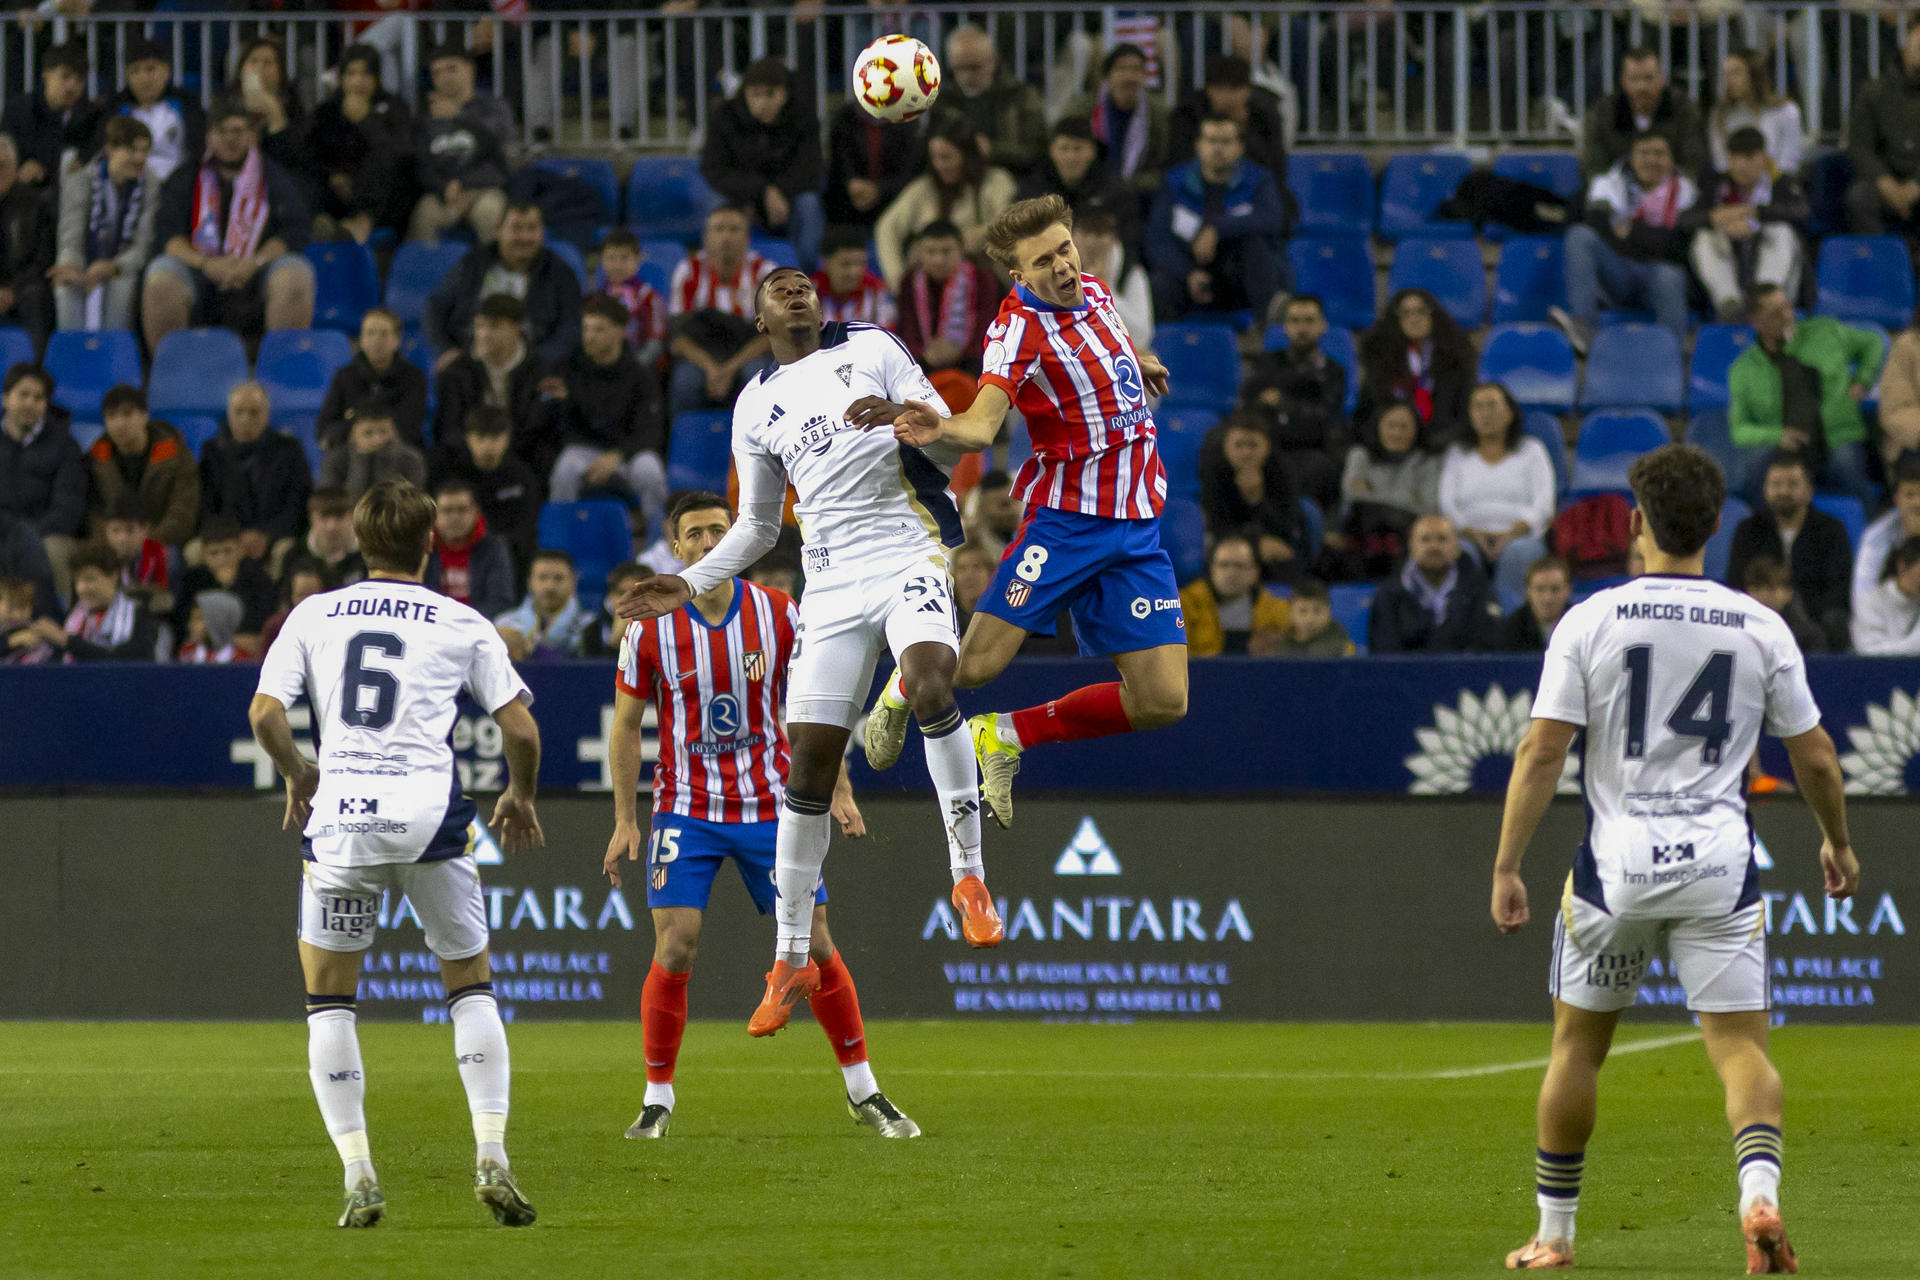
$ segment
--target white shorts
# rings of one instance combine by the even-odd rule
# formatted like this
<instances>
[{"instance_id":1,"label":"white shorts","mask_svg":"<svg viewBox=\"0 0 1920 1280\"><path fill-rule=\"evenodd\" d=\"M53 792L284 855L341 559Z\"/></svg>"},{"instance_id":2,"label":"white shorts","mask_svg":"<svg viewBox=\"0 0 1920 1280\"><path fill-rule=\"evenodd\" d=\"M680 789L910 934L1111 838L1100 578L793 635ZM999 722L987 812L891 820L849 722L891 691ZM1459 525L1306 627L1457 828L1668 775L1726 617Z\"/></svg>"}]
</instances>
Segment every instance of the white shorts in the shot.
<instances>
[{"instance_id":1,"label":"white shorts","mask_svg":"<svg viewBox=\"0 0 1920 1280\"><path fill-rule=\"evenodd\" d=\"M939 643L958 653L960 640L948 569L930 557L921 557L862 574L832 572L809 579L800 603L800 632L789 674L787 716L789 722L822 723L851 729L863 712L878 655L884 643L896 657L917 643Z\"/></svg>"},{"instance_id":2,"label":"white shorts","mask_svg":"<svg viewBox=\"0 0 1920 1280\"><path fill-rule=\"evenodd\" d=\"M438 861L339 867L306 861L301 894L299 940L336 953L368 950L374 941L385 893L395 892L394 911L398 910L398 895L404 895L422 926L427 947L442 960L465 960L487 949L489 935L480 879L474 857L465 855Z\"/></svg>"},{"instance_id":3,"label":"white shorts","mask_svg":"<svg viewBox=\"0 0 1920 1280\"><path fill-rule=\"evenodd\" d=\"M1650 963L1664 953L1687 996L1687 1008L1697 1012L1743 1012L1770 1008L1763 902L1720 916L1659 919L1619 919L1572 894L1570 880L1556 920L1548 990L1558 1000L1592 1012L1615 1012L1631 1006Z\"/></svg>"}]
</instances>

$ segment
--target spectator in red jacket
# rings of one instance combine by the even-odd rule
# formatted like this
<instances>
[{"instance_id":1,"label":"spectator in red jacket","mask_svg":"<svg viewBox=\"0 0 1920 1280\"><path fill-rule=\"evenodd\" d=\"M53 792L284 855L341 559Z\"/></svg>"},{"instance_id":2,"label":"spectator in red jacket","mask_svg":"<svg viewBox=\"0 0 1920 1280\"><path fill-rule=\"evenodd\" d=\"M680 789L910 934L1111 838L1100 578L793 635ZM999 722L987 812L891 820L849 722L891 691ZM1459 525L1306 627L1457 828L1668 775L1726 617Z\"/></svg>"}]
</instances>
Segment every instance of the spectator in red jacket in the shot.
<instances>
[{"instance_id":1,"label":"spectator in red jacket","mask_svg":"<svg viewBox=\"0 0 1920 1280\"><path fill-rule=\"evenodd\" d=\"M514 571L508 548L500 537L489 533L472 486L463 480L445 479L436 486L437 509L432 546L424 582L426 586L469 605L490 619L513 608L517 594Z\"/></svg>"},{"instance_id":2,"label":"spectator in red jacket","mask_svg":"<svg viewBox=\"0 0 1920 1280\"><path fill-rule=\"evenodd\" d=\"M914 266L904 280L899 294L900 336L906 347L930 372L951 368L978 377L987 329L996 316L1003 293L993 269L984 260L964 254L961 232L950 222L939 221L924 227L914 243Z\"/></svg>"}]
</instances>

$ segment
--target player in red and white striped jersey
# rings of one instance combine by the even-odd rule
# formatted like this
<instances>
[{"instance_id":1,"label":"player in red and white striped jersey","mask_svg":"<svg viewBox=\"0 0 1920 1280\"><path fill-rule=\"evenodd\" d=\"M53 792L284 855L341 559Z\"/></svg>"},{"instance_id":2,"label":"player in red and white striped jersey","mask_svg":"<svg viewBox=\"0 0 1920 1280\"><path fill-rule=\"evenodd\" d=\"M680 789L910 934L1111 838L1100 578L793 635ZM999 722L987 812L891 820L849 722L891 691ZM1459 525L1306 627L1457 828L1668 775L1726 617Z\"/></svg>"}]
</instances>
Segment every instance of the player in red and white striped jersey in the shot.
<instances>
[{"instance_id":1,"label":"player in red and white striped jersey","mask_svg":"<svg viewBox=\"0 0 1920 1280\"><path fill-rule=\"evenodd\" d=\"M938 443L971 451L991 445L1009 408L1017 406L1026 421L1034 452L1014 482L1014 494L1027 505L1026 517L963 638L956 684L975 688L1000 674L1031 631L1051 636L1059 609L1070 608L1081 654L1112 656L1123 679L1083 688L1038 707L972 717L971 726L982 769L985 801L1003 827L1011 824L1011 785L1023 750L1045 742L1085 739L1163 726L1184 717L1187 699L1186 636L1173 565L1161 546L1159 516L1168 489L1146 394L1166 394L1166 369L1153 355L1137 353L1104 282L1084 274L1071 234L1073 214L1063 198L1053 195L1016 203L987 229L987 250L1016 282L988 333L978 396L968 411L943 418L928 405L862 401L849 410L848 419L863 427L890 425L897 439L919 448ZM875 768L887 768L900 753L909 714L898 677L887 683L869 718L864 745Z\"/></svg>"},{"instance_id":2,"label":"player in red and white striped jersey","mask_svg":"<svg viewBox=\"0 0 1920 1280\"><path fill-rule=\"evenodd\" d=\"M640 1116L626 1133L629 1138L664 1138L672 1120L675 1066L687 1017L687 987L714 878L726 859L733 858L757 909L767 915L775 906L776 832L790 758L783 717L789 663L796 649L797 607L789 596L737 578L725 578L680 609L627 626L620 648L611 754L617 823L603 865L616 886L622 861L637 860L642 843L637 814L642 718L649 699L658 709L660 752L654 775L647 887L656 937L653 961L641 995L647 1085ZM840 1060L851 1114L886 1137L916 1137L919 1129L881 1094L868 1060L857 992L828 932L823 881L815 888L810 952L821 978L808 1003ZM691 491L677 496L666 520L673 553L690 565L702 560L734 522L725 498ZM830 809L849 837L865 834L843 767Z\"/></svg>"},{"instance_id":3,"label":"player in red and white striped jersey","mask_svg":"<svg viewBox=\"0 0 1920 1280\"><path fill-rule=\"evenodd\" d=\"M750 248L751 213L737 206L720 205L708 213L702 232L702 248L677 266L668 287L670 321L710 310L753 323L756 292L775 266ZM769 348L765 336L752 336L730 354L716 353L692 333L681 333L669 338L669 348L675 360L667 393L671 414L729 404L741 384L766 364Z\"/></svg>"}]
</instances>

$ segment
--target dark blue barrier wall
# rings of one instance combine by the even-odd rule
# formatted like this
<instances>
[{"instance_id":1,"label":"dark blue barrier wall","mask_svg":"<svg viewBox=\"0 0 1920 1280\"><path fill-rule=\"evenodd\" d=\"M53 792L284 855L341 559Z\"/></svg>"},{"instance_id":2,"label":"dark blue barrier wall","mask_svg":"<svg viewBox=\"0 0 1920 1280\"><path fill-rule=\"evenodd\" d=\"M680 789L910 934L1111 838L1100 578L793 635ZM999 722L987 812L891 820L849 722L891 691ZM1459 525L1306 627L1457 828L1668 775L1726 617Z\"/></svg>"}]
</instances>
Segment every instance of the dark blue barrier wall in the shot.
<instances>
[{"instance_id":1,"label":"dark blue barrier wall","mask_svg":"<svg viewBox=\"0 0 1920 1280\"><path fill-rule=\"evenodd\" d=\"M1504 787L1510 751L1524 728L1540 664L1522 657L1424 659L1378 658L1300 663L1219 658L1193 664L1190 716L1179 726L1147 734L1030 752L1021 776L1022 787L1081 791L1493 793ZM275 779L249 738L246 715L255 669L130 666L0 668L0 787L124 786L269 788ZM1902 795L1920 784L1920 659L1811 658L1811 682L1846 763L1851 792ZM612 712L612 666L579 664L526 669L545 743L543 782L549 788L594 790L605 787L605 740ZM963 710L1005 709L1040 702L1082 684L1115 678L1108 663L1045 659L1018 664L989 688L961 694ZM463 715L454 739L470 787L494 790L502 780L499 747L490 719ZM925 787L927 781L911 734L907 756L885 777L868 774L856 757L856 784L869 789Z\"/></svg>"}]
</instances>

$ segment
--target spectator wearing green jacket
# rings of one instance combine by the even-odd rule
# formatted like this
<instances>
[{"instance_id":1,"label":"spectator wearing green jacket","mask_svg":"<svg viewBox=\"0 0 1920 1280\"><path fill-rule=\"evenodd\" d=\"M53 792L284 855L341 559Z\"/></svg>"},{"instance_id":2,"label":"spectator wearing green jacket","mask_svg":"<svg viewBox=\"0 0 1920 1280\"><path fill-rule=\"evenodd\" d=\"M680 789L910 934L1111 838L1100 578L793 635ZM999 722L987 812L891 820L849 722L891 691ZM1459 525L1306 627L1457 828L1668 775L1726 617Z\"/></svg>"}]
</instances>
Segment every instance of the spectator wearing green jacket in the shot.
<instances>
[{"instance_id":1,"label":"spectator wearing green jacket","mask_svg":"<svg viewBox=\"0 0 1920 1280\"><path fill-rule=\"evenodd\" d=\"M1768 459L1775 450L1798 450L1808 458L1818 486L1855 496L1871 509L1874 491L1867 474L1867 428L1858 405L1876 382L1886 350L1879 335L1820 315L1796 322L1791 301L1778 285L1763 285L1754 290L1748 312L1758 340L1735 361L1729 373L1729 427L1735 451L1734 491L1754 501L1763 483Z\"/></svg>"}]
</instances>

